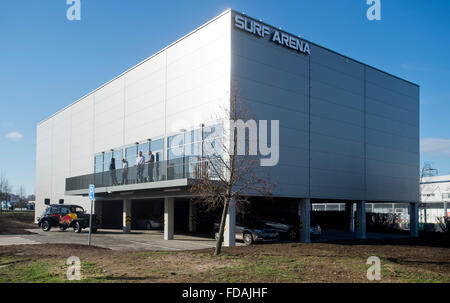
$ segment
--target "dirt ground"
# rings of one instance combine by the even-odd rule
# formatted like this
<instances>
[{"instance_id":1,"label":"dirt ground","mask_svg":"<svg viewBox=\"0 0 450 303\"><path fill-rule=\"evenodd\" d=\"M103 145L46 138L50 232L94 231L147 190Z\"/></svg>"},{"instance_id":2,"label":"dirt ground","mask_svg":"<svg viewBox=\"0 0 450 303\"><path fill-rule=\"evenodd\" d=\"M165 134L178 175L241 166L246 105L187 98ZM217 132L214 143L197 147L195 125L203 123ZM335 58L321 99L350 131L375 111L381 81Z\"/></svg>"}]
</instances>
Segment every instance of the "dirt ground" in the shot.
<instances>
[{"instance_id":1,"label":"dirt ground","mask_svg":"<svg viewBox=\"0 0 450 303\"><path fill-rule=\"evenodd\" d=\"M78 256L82 264L82 282L368 282L366 274L369 267L366 263L368 256L378 256L381 261L382 282L450 282L450 249L445 247L433 247L421 242L412 243L405 240L401 243L368 242L360 245L355 242L339 243L313 243L309 244L293 243L262 245L255 245L244 247L225 248L220 256L212 256L212 249L175 252L124 252L80 245L47 244L7 246L0 247L0 282L66 282L65 275L68 267L65 263L68 256Z\"/></svg>"},{"instance_id":2,"label":"dirt ground","mask_svg":"<svg viewBox=\"0 0 450 303\"><path fill-rule=\"evenodd\" d=\"M30 234L31 232L25 230L28 229L36 228L36 224L34 222L34 212L5 212L0 215L0 234Z\"/></svg>"},{"instance_id":3,"label":"dirt ground","mask_svg":"<svg viewBox=\"0 0 450 303\"><path fill-rule=\"evenodd\" d=\"M329 242L325 243L287 243L256 245L225 248L220 256L212 256L213 250L209 249L190 251L144 251L138 252L120 251L74 244L43 244L0 246L0 282L67 282L66 274L68 267L66 263L68 257L75 256L80 257L82 282L370 282L365 275L370 265L366 264L368 256L378 256L381 261L381 282L450 282L450 240L441 234L422 234L419 239L401 239ZM27 228L35 228L33 221L34 215L29 213L11 213L0 216L0 234L23 234Z\"/></svg>"}]
</instances>

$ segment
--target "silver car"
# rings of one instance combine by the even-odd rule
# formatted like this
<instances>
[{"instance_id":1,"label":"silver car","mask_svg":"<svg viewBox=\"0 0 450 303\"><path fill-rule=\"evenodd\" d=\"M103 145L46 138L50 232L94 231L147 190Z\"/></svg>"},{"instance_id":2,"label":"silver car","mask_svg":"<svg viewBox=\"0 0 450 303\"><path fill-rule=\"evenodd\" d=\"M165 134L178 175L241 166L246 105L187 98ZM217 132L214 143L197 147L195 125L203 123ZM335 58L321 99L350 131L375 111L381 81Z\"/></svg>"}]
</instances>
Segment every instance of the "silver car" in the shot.
<instances>
[{"instance_id":1,"label":"silver car","mask_svg":"<svg viewBox=\"0 0 450 303\"><path fill-rule=\"evenodd\" d=\"M246 245L250 245L256 242L271 242L279 240L279 234L277 230L267 225L260 221L256 222L253 222L245 224L241 222L236 222L236 240L242 240ZM219 229L219 224L215 222L215 227L214 231L216 240L218 239Z\"/></svg>"}]
</instances>

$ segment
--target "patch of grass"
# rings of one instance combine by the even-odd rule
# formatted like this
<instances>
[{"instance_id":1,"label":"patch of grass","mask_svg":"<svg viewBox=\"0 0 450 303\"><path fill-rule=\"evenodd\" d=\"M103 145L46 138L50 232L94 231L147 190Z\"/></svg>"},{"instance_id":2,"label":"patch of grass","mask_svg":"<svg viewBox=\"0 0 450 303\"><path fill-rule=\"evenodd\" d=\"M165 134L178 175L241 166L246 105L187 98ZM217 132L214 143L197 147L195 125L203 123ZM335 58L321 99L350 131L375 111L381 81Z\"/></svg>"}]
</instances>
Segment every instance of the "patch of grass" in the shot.
<instances>
[{"instance_id":1,"label":"patch of grass","mask_svg":"<svg viewBox=\"0 0 450 303\"><path fill-rule=\"evenodd\" d=\"M249 258L238 259L237 257L229 256L223 255L224 262L228 259L234 259L236 264L232 266L219 268L198 274L198 276L203 279L214 282L256 282L260 281L281 282L298 282L302 281L301 273L305 268L308 261L305 257L296 259L294 258L283 256L274 256L260 255Z\"/></svg>"},{"instance_id":2,"label":"patch of grass","mask_svg":"<svg viewBox=\"0 0 450 303\"><path fill-rule=\"evenodd\" d=\"M2 268L0 270L0 282L38 282L42 283L53 282L63 282L62 276L59 274L51 270L52 266L48 263L43 261L36 261L23 264L16 264Z\"/></svg>"},{"instance_id":3,"label":"patch of grass","mask_svg":"<svg viewBox=\"0 0 450 303\"><path fill-rule=\"evenodd\" d=\"M405 265L398 264L393 262L385 261L383 265L382 261L382 280L383 282L383 277L391 279L396 279L402 282L427 283L450 283L450 277L441 273L428 270L417 267L413 267Z\"/></svg>"},{"instance_id":4,"label":"patch of grass","mask_svg":"<svg viewBox=\"0 0 450 303\"><path fill-rule=\"evenodd\" d=\"M20 261L24 259L17 256L4 255L0 255L0 266L6 265L8 264L20 262Z\"/></svg>"},{"instance_id":5,"label":"patch of grass","mask_svg":"<svg viewBox=\"0 0 450 303\"><path fill-rule=\"evenodd\" d=\"M67 280L67 271L69 267L64 261L59 260L56 262L53 260L41 260L39 261L25 261L25 263L10 263L10 265L0 268L0 283L22 283L20 282L31 283L37 282L42 283L50 283L79 282L104 282L110 280L113 275L109 274L100 267L95 262L85 261L81 262L81 280Z\"/></svg>"}]
</instances>

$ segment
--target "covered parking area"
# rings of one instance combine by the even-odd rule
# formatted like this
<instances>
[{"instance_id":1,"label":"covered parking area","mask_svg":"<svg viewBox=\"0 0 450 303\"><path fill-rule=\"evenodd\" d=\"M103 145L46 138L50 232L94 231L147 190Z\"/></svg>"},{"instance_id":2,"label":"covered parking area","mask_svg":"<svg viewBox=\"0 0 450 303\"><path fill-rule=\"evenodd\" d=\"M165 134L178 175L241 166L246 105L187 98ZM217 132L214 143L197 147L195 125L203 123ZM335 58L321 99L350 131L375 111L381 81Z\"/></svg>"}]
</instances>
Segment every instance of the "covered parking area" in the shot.
<instances>
[{"instance_id":1,"label":"covered parking area","mask_svg":"<svg viewBox=\"0 0 450 303\"><path fill-rule=\"evenodd\" d=\"M259 197L254 197L250 199L252 205L245 211L266 221L271 221L291 225L299 225L299 239L301 242L364 239L369 238L373 239L399 237L409 236L417 237L418 233L418 228L417 203L397 203L374 201L359 201L337 200L315 199L305 199L278 197L267 199ZM397 206L408 209L403 217L402 229L396 229L386 228L380 229L378 225L375 225L382 216L376 217L388 208L397 210ZM311 239L311 229L318 225L322 228L322 236ZM238 213L244 211L238 209Z\"/></svg>"},{"instance_id":2,"label":"covered parking area","mask_svg":"<svg viewBox=\"0 0 450 303\"><path fill-rule=\"evenodd\" d=\"M344 205L342 212L338 217L343 220L342 225L344 233L334 232L334 231L328 234L329 240L340 240L339 237L343 239L348 239L352 238L357 239L365 239L370 237L377 238L383 236L378 233L367 233L367 217L368 213L366 205L370 204L371 209L368 209L373 212L374 205L381 205L385 204L387 208L396 203L389 202L371 201L353 201L331 200L309 199L300 199L298 206L298 211L302 228L301 227L300 240L302 242L311 242L310 232L308 232L311 226L311 218L318 220L317 216L312 215L312 206L313 204L332 205ZM409 237L418 237L418 202L402 202L403 205L407 205L409 217ZM385 236L388 238L391 236L387 235Z\"/></svg>"},{"instance_id":3,"label":"covered parking area","mask_svg":"<svg viewBox=\"0 0 450 303\"><path fill-rule=\"evenodd\" d=\"M173 240L175 232L181 235L193 235L205 238L214 238L213 229L214 223L217 219L217 213L213 212L198 214L202 207L191 200L192 195L189 190L191 180L186 179L157 181L149 183L138 183L95 188L95 196L94 213L98 215L101 221L101 229L120 229L125 234L130 234L134 230L143 230L147 229L146 225L150 220L159 222L159 226L153 226L154 229L162 229L163 240ZM231 220L226 231L227 236L224 242L224 246L235 246L235 240L231 236L234 232L234 225ZM66 195L88 196L88 189L66 190ZM230 214L232 214L234 208L230 208Z\"/></svg>"},{"instance_id":4,"label":"covered parking area","mask_svg":"<svg viewBox=\"0 0 450 303\"><path fill-rule=\"evenodd\" d=\"M164 240L173 240L175 233L182 235L195 235L207 238L213 238L213 225L220 215L220 211L208 214L204 213L196 204L191 201L189 194L181 192L177 195L165 196L159 196L154 193L151 197L147 195L130 197L119 201L116 196L105 199L97 200L95 206L95 211L102 219L102 227L107 228L122 229L122 233L129 233L133 230L148 230L143 222L147 222L151 219L159 221L161 225L153 229L160 229ZM367 216L366 201L329 201L310 199L277 199L271 202L261 203L261 198L251 199L253 206L246 211L261 214L257 210L264 212L276 211L299 216L300 225L299 232L299 242L311 243L311 227L317 224L323 225L324 235L319 241L326 241L350 239L362 239L380 237L380 233L376 234L367 232ZM312 204L325 204L332 205L337 203L344 206L335 220L339 221L339 227L330 227L322 220L329 220L330 216L318 216L312 209ZM236 215L246 210L239 209L232 203L229 208L224 238L224 246L232 246L236 244L235 238L236 226ZM418 237L418 203L409 203L410 237Z\"/></svg>"},{"instance_id":5,"label":"covered parking area","mask_svg":"<svg viewBox=\"0 0 450 303\"><path fill-rule=\"evenodd\" d=\"M215 218L212 214L202 214L202 218L198 218L198 214L199 206L192 202L189 197L185 196L165 197L135 197L119 200L114 197L106 199L99 199L95 201L95 212L100 218L103 229L120 229L125 233L129 233L133 230L163 230L165 239L169 240L173 238L174 232L184 234L188 233L211 236L213 230L212 225Z\"/></svg>"},{"instance_id":6,"label":"covered parking area","mask_svg":"<svg viewBox=\"0 0 450 303\"><path fill-rule=\"evenodd\" d=\"M121 229L123 233L129 233L134 229L146 229L146 222L153 220L160 225L153 228L163 230L163 240L173 240L176 232L182 234L201 234L205 237L213 237L213 227L218 218L220 212L213 214L204 214L199 207L191 201L192 194L188 190L190 185L187 179L156 182L144 184L133 184L101 188L96 190L95 212L101 219L103 228ZM286 212L299 217L299 240L306 243L311 242L311 234L312 204L328 204L339 203L344 205L344 211L342 217L345 231L353 234L356 239L367 239L366 216L366 201L323 200L307 198L274 198L271 202L277 204L271 206L272 210L285 208ZM224 246L235 246L236 218L237 209L235 203L231 202L227 214L224 238ZM407 203L409 209L410 225L410 236L418 237L418 203ZM70 193L77 195L88 195L87 189ZM264 198L258 197L250 198L258 205Z\"/></svg>"}]
</instances>

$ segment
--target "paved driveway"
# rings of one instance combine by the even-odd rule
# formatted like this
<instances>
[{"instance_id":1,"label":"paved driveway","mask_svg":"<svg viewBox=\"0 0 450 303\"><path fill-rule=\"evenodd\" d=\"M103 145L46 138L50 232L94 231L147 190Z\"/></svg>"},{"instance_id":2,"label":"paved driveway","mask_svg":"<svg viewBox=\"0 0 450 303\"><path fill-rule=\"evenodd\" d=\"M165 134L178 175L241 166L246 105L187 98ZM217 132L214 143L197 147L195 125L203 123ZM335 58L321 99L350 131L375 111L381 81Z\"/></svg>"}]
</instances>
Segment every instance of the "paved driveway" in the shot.
<instances>
[{"instance_id":1,"label":"paved driveway","mask_svg":"<svg viewBox=\"0 0 450 303\"><path fill-rule=\"evenodd\" d=\"M204 236L186 235L175 234L174 240L167 241L163 240L163 231L136 231L128 234L124 234L119 230L100 230L92 236L92 245L107 248L114 250L133 251L155 250L162 251L168 251L189 250L209 248L215 247L215 239ZM0 245L38 244L43 243L57 243L88 244L88 231L86 230L79 234L73 232L72 230L62 231L54 229L49 232L45 232L39 229L28 230L36 234L16 235L0 235ZM243 245L243 243L237 243L237 245Z\"/></svg>"}]
</instances>

